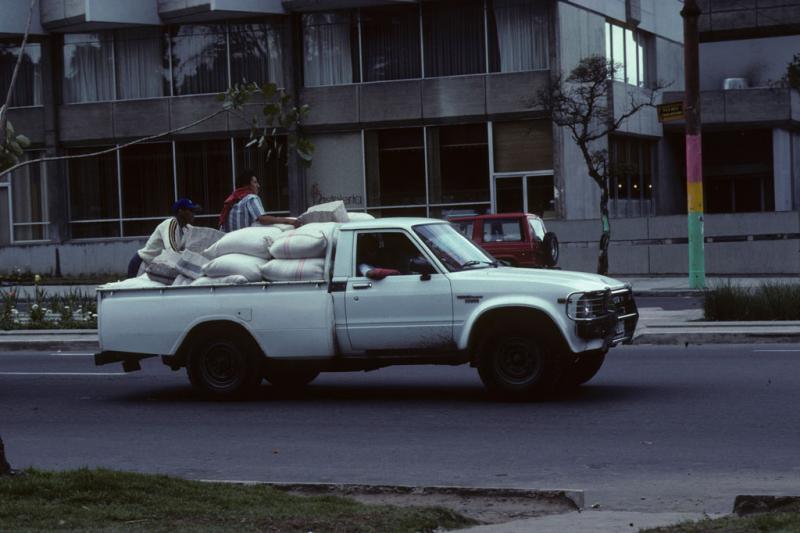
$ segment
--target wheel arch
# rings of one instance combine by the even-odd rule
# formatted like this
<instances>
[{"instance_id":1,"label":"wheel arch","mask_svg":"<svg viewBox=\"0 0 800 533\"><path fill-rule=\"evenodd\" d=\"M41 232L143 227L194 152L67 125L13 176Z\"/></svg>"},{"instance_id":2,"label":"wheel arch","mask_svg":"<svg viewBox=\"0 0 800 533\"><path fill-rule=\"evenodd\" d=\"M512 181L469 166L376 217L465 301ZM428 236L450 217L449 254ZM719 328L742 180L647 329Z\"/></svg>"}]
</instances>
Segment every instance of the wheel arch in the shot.
<instances>
[{"instance_id":1,"label":"wheel arch","mask_svg":"<svg viewBox=\"0 0 800 533\"><path fill-rule=\"evenodd\" d=\"M181 366L185 366L188 355L194 342L203 336L217 334L229 336L234 334L238 340L243 340L258 355L266 358L266 353L257 341L255 337L245 324L233 320L232 319L212 319L202 320L195 323L190 327L182 338L176 343L176 347L173 351L175 362Z\"/></svg>"},{"instance_id":2,"label":"wheel arch","mask_svg":"<svg viewBox=\"0 0 800 533\"><path fill-rule=\"evenodd\" d=\"M518 304L499 306L487 309L474 319L468 329L465 328L466 340L463 346L468 350L471 364L477 364L482 344L501 322L509 324L522 321L528 326L539 332L550 342L554 343L558 350L564 353L572 352L570 345L557 321L547 312L541 308L530 305L523 305Z\"/></svg>"}]
</instances>

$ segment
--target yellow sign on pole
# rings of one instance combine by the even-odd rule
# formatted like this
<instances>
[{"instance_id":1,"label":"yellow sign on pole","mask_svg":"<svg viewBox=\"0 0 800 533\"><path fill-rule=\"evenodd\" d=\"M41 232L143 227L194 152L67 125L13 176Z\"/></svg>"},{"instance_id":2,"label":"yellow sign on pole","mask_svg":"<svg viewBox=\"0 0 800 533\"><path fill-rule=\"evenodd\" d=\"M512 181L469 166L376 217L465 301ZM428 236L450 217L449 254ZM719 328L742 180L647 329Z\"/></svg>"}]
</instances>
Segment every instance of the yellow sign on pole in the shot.
<instances>
[{"instance_id":1,"label":"yellow sign on pole","mask_svg":"<svg viewBox=\"0 0 800 533\"><path fill-rule=\"evenodd\" d=\"M680 120L684 120L685 118L683 103L681 100L677 102L673 102L661 104L657 106L658 118L659 122L666 122Z\"/></svg>"}]
</instances>

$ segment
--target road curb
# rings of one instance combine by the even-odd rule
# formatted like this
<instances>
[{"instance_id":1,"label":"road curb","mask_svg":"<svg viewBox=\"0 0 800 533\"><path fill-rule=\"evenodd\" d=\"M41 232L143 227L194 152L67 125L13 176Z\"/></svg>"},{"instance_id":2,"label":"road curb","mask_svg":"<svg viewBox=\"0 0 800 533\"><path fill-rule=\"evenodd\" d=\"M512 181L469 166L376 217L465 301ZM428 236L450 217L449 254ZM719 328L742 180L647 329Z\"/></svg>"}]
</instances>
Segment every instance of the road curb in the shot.
<instances>
[{"instance_id":1,"label":"road curb","mask_svg":"<svg viewBox=\"0 0 800 533\"><path fill-rule=\"evenodd\" d=\"M633 341L633 345L676 345L699 344L740 344L779 343L800 343L800 333L795 334L786 332L762 332L756 333L740 332L700 332L684 333L672 330L673 331L651 331L643 332L635 336Z\"/></svg>"},{"instance_id":2,"label":"road curb","mask_svg":"<svg viewBox=\"0 0 800 533\"><path fill-rule=\"evenodd\" d=\"M299 492L310 495L337 495L341 496L370 495L447 495L463 497L486 498L517 498L565 504L577 510L583 509L585 501L583 490L573 489L525 489L486 487L385 485L323 483L300 483L233 480L211 480L203 479L202 482L215 483L224 483L248 485L264 485L288 492Z\"/></svg>"},{"instance_id":3,"label":"road curb","mask_svg":"<svg viewBox=\"0 0 800 533\"><path fill-rule=\"evenodd\" d=\"M0 332L0 351L6 351L10 352L17 351L97 351L99 347L96 330L13 330Z\"/></svg>"}]
</instances>

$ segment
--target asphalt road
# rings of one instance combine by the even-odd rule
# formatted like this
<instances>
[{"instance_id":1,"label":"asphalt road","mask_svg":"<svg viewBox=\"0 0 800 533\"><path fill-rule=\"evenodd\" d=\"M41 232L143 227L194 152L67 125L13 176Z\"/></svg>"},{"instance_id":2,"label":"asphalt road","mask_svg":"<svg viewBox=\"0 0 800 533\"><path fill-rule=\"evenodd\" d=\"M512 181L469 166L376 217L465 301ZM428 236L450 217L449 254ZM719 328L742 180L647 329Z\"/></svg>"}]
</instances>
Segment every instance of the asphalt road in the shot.
<instances>
[{"instance_id":1,"label":"asphalt road","mask_svg":"<svg viewBox=\"0 0 800 533\"><path fill-rule=\"evenodd\" d=\"M281 397L265 384L250 401L217 403L196 399L183 372L173 374L157 360L146 360L142 372L124 375L118 365L95 368L89 355L0 353L0 429L12 466L63 469L85 466L165 473L197 479L489 486L585 489L587 505L598 503L605 509L727 512L736 493L800 494L800 345L770 345L678 347L629 347L613 349L599 375L578 392L544 403L499 403L488 400L474 371L467 367L396 367L373 372L323 375L302 394Z\"/></svg>"}]
</instances>

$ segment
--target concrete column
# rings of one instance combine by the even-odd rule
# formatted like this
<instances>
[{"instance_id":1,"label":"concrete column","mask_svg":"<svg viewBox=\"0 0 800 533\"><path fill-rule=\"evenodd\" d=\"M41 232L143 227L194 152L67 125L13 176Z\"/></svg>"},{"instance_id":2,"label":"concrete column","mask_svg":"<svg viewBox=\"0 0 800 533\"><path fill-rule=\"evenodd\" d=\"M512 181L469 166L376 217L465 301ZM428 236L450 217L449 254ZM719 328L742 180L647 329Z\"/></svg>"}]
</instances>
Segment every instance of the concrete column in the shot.
<instances>
[{"instance_id":1,"label":"concrete column","mask_svg":"<svg viewBox=\"0 0 800 533\"><path fill-rule=\"evenodd\" d=\"M43 40L41 48L42 52L42 89L44 112L44 143L45 153L48 157L61 155L58 134L58 106L60 99L58 94L61 88L60 74L61 70L59 62L62 53L59 36L51 35ZM48 195L49 236L51 241L55 243L61 243L69 239L67 163L60 161L46 163Z\"/></svg>"},{"instance_id":2,"label":"concrete column","mask_svg":"<svg viewBox=\"0 0 800 533\"><path fill-rule=\"evenodd\" d=\"M773 174L775 211L790 211L793 207L793 183L792 174L793 170L792 143L792 134L787 130L776 127L773 131Z\"/></svg>"}]
</instances>

